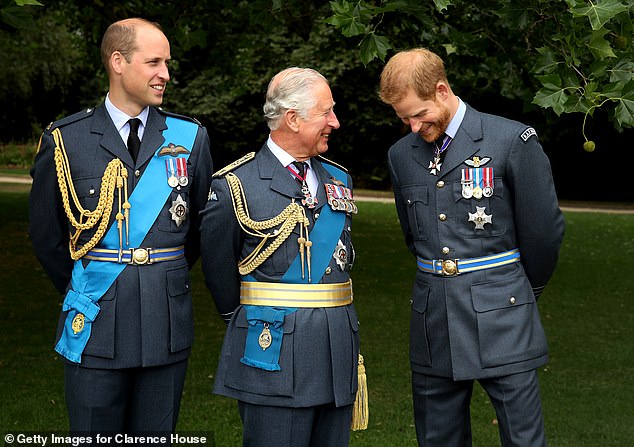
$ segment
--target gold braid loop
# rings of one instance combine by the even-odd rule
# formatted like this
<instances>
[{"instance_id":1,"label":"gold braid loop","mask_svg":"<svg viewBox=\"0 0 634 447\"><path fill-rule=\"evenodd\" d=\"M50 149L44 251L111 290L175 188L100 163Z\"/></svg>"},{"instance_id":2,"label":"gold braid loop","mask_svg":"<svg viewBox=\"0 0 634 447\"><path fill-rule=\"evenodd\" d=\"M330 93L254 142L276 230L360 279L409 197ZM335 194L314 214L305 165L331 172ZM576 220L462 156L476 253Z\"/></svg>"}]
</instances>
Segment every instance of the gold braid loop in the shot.
<instances>
[{"instance_id":1,"label":"gold braid loop","mask_svg":"<svg viewBox=\"0 0 634 447\"><path fill-rule=\"evenodd\" d=\"M52 135L56 144L54 156L58 183L65 212L71 225L77 230L70 236L69 247L71 258L76 261L81 258L101 240L106 232L113 206L115 189L119 190L119 202L121 202L122 188L127 178L127 171L120 159L114 159L108 163L102 178L99 198L96 208L92 211L84 209L80 202L73 184L68 156L64 144L60 129L54 129ZM97 228L92 238L82 247L78 249L77 244L82 231L91 229L98 224ZM79 219L76 219L70 202L69 193L72 198L73 204L79 215ZM126 186L124 203L128 203Z\"/></svg>"},{"instance_id":2,"label":"gold braid loop","mask_svg":"<svg viewBox=\"0 0 634 447\"><path fill-rule=\"evenodd\" d=\"M249 274L258 267L267 259L283 244L293 231L296 225L300 225L300 236L299 241L303 261L303 251L308 239L308 229L309 221L302 206L293 201L278 215L273 218L262 221L251 220L242 185L238 177L231 172L225 175L231 194L234 210L238 221L242 229L248 234L262 239L254 251L238 263L238 268L241 275ZM264 249L265 244L270 239L274 240ZM271 232L264 231L276 228Z\"/></svg>"}]
</instances>

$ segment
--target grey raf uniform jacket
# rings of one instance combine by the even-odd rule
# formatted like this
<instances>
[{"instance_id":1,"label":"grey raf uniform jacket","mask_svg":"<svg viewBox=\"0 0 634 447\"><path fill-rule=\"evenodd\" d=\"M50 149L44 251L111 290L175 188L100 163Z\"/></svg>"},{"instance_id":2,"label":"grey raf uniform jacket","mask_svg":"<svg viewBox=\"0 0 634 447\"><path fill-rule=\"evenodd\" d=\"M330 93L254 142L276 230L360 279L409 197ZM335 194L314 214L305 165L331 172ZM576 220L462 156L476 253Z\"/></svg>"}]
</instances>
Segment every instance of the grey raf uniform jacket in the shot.
<instances>
[{"instance_id":1,"label":"grey raf uniform jacket","mask_svg":"<svg viewBox=\"0 0 634 447\"><path fill-rule=\"evenodd\" d=\"M354 401L357 389L358 321L354 305L326 308L302 308L284 318L283 339L279 361L280 371L267 371L242 364L240 360L244 353L248 326L245 309L240 303L240 277L237 266L238 262L252 252L261 239L246 234L237 222L226 178L213 178L210 199L202 214L201 227L202 249L201 259L207 285L212 293L217 309L226 320L230 319L217 369L214 392L252 404L287 407L307 407L333 402L338 406L351 405ZM242 183L251 219L261 221L275 217L294 200L301 203L302 196L299 184L265 144L252 160L233 170ZM262 264L250 274L258 281L279 282L298 253L298 230L297 226L287 240ZM340 239L347 249L347 263L342 270L331 256L326 272L312 271L313 283L342 283L348 281L354 255L351 239L351 218L348 213ZM311 163L319 181L318 204L313 213L306 209L311 229L322 208L328 206L324 185L333 181L319 159L313 158ZM347 186L352 187L349 175Z\"/></svg>"},{"instance_id":2,"label":"grey raf uniform jacket","mask_svg":"<svg viewBox=\"0 0 634 447\"><path fill-rule=\"evenodd\" d=\"M90 338L82 356L81 367L110 369L168 364L188 358L193 339L192 297L189 269L199 256L198 212L206 200L212 169L209 139L206 129L199 125L190 157L187 163L188 184L172 191L141 246L145 248L164 248L185 245L186 258L147 265L127 265L98 303L100 310L93 324ZM69 233L74 231L65 215L57 179L54 160L55 143L51 135L53 129L60 128L68 156L74 186L82 206L89 210L95 209L99 196L102 177L107 164L118 157L128 170L128 192L132 194L154 152L168 143L161 134L166 128L166 112L151 107L149 113L138 159L134 162L103 104L54 122L43 134L40 147L31 172L33 183L29 199L30 219L29 232L36 256L60 293L66 293L73 266L68 247ZM179 194L187 204L188 212L184 222L178 227L169 210ZM82 246L94 235L94 229L82 232L78 246ZM59 339L66 317L66 312L61 312L58 328ZM117 193L110 220L111 225L117 212ZM143 209L130 209L132 222L136 213L143 213ZM167 181L167 176L154 179L158 183ZM169 114L178 119L191 119Z\"/></svg>"},{"instance_id":3,"label":"grey raf uniform jacket","mask_svg":"<svg viewBox=\"0 0 634 447\"><path fill-rule=\"evenodd\" d=\"M429 165L434 155L434 145L427 143L416 133L410 133L389 149L388 160L398 214L407 246L415 256L428 260L475 258L519 248L522 262L451 276L441 276L418 270L412 293L410 336L410 360L413 371L436 376L452 377L457 380L497 377L534 369L547 362L547 342L538 311L537 299L554 271L564 232L564 220L558 205L549 162L533 129L519 123L496 116L481 113L468 106L455 138L448 147L439 175L431 175ZM462 170L471 167L465 162L475 157L482 161L482 167L494 168L494 191L491 197L465 199L462 194ZM468 213L475 213L484 206L484 213L491 216L491 223L477 230Z\"/></svg>"}]
</instances>

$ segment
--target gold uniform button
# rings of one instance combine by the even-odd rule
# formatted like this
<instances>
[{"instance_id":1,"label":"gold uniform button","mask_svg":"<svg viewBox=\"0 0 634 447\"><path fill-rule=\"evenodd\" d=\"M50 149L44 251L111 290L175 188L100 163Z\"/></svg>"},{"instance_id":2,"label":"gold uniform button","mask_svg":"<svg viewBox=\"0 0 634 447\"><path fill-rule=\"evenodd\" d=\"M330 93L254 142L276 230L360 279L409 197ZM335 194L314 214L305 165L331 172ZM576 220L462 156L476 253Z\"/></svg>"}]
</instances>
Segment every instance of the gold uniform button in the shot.
<instances>
[{"instance_id":1,"label":"gold uniform button","mask_svg":"<svg viewBox=\"0 0 634 447\"><path fill-rule=\"evenodd\" d=\"M516 299L515 297L511 297L509 301L510 303L510 304L514 305L516 303Z\"/></svg>"},{"instance_id":2,"label":"gold uniform button","mask_svg":"<svg viewBox=\"0 0 634 447\"><path fill-rule=\"evenodd\" d=\"M134 177L139 177L141 175L140 170L135 170L134 175L136 176Z\"/></svg>"},{"instance_id":3,"label":"gold uniform button","mask_svg":"<svg viewBox=\"0 0 634 447\"><path fill-rule=\"evenodd\" d=\"M442 253L445 254L449 254L450 250L450 248L448 247L443 247L442 249Z\"/></svg>"},{"instance_id":4,"label":"gold uniform button","mask_svg":"<svg viewBox=\"0 0 634 447\"><path fill-rule=\"evenodd\" d=\"M441 180L439 181L438 181L436 185L438 189L439 188L443 188L445 186L445 182Z\"/></svg>"},{"instance_id":5,"label":"gold uniform button","mask_svg":"<svg viewBox=\"0 0 634 447\"><path fill-rule=\"evenodd\" d=\"M328 266L325 271L325 274L328 275L332 272L332 270L330 266Z\"/></svg>"},{"instance_id":6,"label":"gold uniform button","mask_svg":"<svg viewBox=\"0 0 634 447\"><path fill-rule=\"evenodd\" d=\"M445 221L447 218L447 216L443 213L442 212L439 216L439 220L441 221Z\"/></svg>"}]
</instances>

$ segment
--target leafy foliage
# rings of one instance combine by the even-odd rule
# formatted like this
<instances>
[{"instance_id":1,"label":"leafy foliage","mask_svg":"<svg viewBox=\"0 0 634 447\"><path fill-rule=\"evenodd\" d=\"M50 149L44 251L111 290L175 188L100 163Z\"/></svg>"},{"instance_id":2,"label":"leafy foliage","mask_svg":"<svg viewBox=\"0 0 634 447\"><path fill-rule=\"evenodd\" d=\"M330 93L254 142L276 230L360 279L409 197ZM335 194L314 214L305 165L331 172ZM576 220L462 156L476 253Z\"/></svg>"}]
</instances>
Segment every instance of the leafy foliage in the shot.
<instances>
[{"instance_id":1,"label":"leafy foliage","mask_svg":"<svg viewBox=\"0 0 634 447\"><path fill-rule=\"evenodd\" d=\"M378 7L371 1L336 0L329 2L333 13L326 22L339 29L345 37L362 37L359 59L366 65L375 60L384 61L388 49L397 41L400 47L425 46L436 50L443 48L447 56L460 59L459 66L470 82L488 79L486 86L499 83L501 94L510 97L518 97L544 108L550 108L557 114L580 112L592 116L595 109L602 108L608 111L612 123L619 132L625 127L634 127L633 103L634 97L632 47L632 16L634 4L616 0L533 0L519 1L495 0L476 5L467 1L434 0L434 8L422 6L416 0L383 0ZM380 46L362 45L367 39L380 40ZM472 57L481 62L475 66L468 62Z\"/></svg>"}]
</instances>

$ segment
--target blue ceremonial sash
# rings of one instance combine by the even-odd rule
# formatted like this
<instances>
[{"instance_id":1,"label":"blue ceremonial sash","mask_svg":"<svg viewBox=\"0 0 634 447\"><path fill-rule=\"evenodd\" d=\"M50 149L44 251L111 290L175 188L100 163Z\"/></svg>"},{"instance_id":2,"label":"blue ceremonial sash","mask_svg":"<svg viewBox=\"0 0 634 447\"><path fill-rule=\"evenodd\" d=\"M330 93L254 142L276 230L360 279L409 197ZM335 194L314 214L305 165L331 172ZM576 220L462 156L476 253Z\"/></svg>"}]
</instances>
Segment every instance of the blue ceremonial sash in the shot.
<instances>
[{"instance_id":1,"label":"blue ceremonial sash","mask_svg":"<svg viewBox=\"0 0 634 447\"><path fill-rule=\"evenodd\" d=\"M61 337L54 350L72 362L81 363L81 356L90 337L92 323L101 309L97 302L108 290L121 272L125 269L127 263L90 261L84 269L82 259L74 262L70 289L65 298L62 309L68 312ZM129 199L130 204L129 247L140 247L173 189L166 182L157 180L165 177L165 162L158 155L159 147L153 156ZM197 124L179 119L166 117L167 130L163 131L164 142L175 142L191 151L182 157L188 159L192 150L198 128ZM102 240L100 246L107 248L119 248L119 231L115 220Z\"/></svg>"},{"instance_id":2,"label":"blue ceremonial sash","mask_svg":"<svg viewBox=\"0 0 634 447\"><path fill-rule=\"evenodd\" d=\"M285 316L296 312L298 308L245 305L246 317L249 324L244 355L240 361L247 365L270 371L281 370L278 363L281 350L283 331L283 321ZM346 212L335 212L330 206L324 205L320 211L320 217L315 222L309 238L313 243L311 253L311 271L324 272L329 264L345 225ZM302 261L299 252L290 267L281 279L280 283L300 284L309 283L307 275L302 279L301 268ZM266 322L271 335L272 344L265 350L261 349L258 342L259 337L264 328ZM323 164L324 168L335 178L343 178L347 187L347 173L331 165ZM242 281L256 282L255 278L251 275L242 276Z\"/></svg>"}]
</instances>

